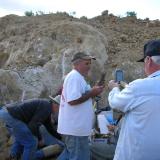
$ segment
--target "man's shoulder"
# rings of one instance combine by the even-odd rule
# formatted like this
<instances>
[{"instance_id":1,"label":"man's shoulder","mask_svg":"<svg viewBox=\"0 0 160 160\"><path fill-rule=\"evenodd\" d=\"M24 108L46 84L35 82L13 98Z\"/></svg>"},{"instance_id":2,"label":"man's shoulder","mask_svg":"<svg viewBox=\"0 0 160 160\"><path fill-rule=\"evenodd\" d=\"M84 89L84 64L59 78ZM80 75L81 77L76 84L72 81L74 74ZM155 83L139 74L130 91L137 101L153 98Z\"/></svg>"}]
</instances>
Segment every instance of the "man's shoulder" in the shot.
<instances>
[{"instance_id":1,"label":"man's shoulder","mask_svg":"<svg viewBox=\"0 0 160 160\"><path fill-rule=\"evenodd\" d=\"M12 103L4 105L8 108L16 107L20 106L18 107L25 106L30 106L34 105L37 106L38 104L42 104L40 105L45 104L43 105L47 104L45 105L49 104L48 105L50 104L49 99L43 98L34 98L30 99L27 99L23 101L19 101Z\"/></svg>"},{"instance_id":2,"label":"man's shoulder","mask_svg":"<svg viewBox=\"0 0 160 160\"><path fill-rule=\"evenodd\" d=\"M152 84L151 79L149 78L144 78L142 79L137 79L131 82L129 85L137 91L144 90L144 89L149 87L150 85L148 84Z\"/></svg>"},{"instance_id":3,"label":"man's shoulder","mask_svg":"<svg viewBox=\"0 0 160 160\"><path fill-rule=\"evenodd\" d=\"M75 70L71 70L73 71L69 72L65 79L65 80L69 81L67 80L74 80L83 78L79 72Z\"/></svg>"},{"instance_id":4,"label":"man's shoulder","mask_svg":"<svg viewBox=\"0 0 160 160\"><path fill-rule=\"evenodd\" d=\"M66 77L70 76L71 75L80 75L80 73L76 70L74 69L72 70L68 73Z\"/></svg>"},{"instance_id":5,"label":"man's shoulder","mask_svg":"<svg viewBox=\"0 0 160 160\"><path fill-rule=\"evenodd\" d=\"M131 82L130 84L142 85L146 85L147 83L152 82L153 79L151 78L146 77L146 78L141 79L137 79Z\"/></svg>"},{"instance_id":6,"label":"man's shoulder","mask_svg":"<svg viewBox=\"0 0 160 160\"><path fill-rule=\"evenodd\" d=\"M133 81L129 84L137 84L144 83L145 79L137 79Z\"/></svg>"},{"instance_id":7,"label":"man's shoulder","mask_svg":"<svg viewBox=\"0 0 160 160\"><path fill-rule=\"evenodd\" d=\"M28 99L23 101L22 103L49 103L49 100L45 98L31 98L33 99Z\"/></svg>"},{"instance_id":8,"label":"man's shoulder","mask_svg":"<svg viewBox=\"0 0 160 160\"><path fill-rule=\"evenodd\" d=\"M30 99L26 100L19 104L19 107L23 107L24 108L25 107L34 109L35 107L35 109L38 108L36 109L41 108L41 110L44 110L44 108L50 108L51 103L50 103L48 99L38 98L33 98L35 99Z\"/></svg>"}]
</instances>

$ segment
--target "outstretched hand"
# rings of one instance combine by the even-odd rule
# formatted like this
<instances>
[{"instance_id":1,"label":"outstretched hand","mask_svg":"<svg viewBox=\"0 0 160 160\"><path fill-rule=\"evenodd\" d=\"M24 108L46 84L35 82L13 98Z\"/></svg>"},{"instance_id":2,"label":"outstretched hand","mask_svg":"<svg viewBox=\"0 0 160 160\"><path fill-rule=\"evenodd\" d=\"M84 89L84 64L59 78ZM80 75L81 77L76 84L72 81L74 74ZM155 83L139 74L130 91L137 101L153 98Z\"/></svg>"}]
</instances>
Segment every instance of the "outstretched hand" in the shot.
<instances>
[{"instance_id":1,"label":"outstretched hand","mask_svg":"<svg viewBox=\"0 0 160 160\"><path fill-rule=\"evenodd\" d=\"M104 86L102 84L101 86L95 85L97 86L93 86L93 88L91 90L91 96L94 97L98 95L103 92Z\"/></svg>"}]
</instances>

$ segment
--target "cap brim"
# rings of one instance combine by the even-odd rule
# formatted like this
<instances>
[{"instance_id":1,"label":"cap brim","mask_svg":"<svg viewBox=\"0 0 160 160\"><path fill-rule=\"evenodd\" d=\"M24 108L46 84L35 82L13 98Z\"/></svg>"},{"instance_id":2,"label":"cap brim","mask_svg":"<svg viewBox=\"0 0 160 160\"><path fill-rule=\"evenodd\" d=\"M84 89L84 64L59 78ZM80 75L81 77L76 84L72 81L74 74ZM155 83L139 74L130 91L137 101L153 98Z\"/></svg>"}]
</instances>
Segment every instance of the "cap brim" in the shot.
<instances>
[{"instance_id":1,"label":"cap brim","mask_svg":"<svg viewBox=\"0 0 160 160\"><path fill-rule=\"evenodd\" d=\"M144 62L144 58L141 59L136 62Z\"/></svg>"},{"instance_id":2,"label":"cap brim","mask_svg":"<svg viewBox=\"0 0 160 160\"><path fill-rule=\"evenodd\" d=\"M95 60L97 59L93 56L87 56L80 59L90 60L91 59Z\"/></svg>"},{"instance_id":3,"label":"cap brim","mask_svg":"<svg viewBox=\"0 0 160 160\"><path fill-rule=\"evenodd\" d=\"M81 57L74 59L71 60L71 62L73 62L79 59L86 60L93 60L91 59L96 60L96 58L92 56L87 56L85 57Z\"/></svg>"},{"instance_id":4,"label":"cap brim","mask_svg":"<svg viewBox=\"0 0 160 160\"><path fill-rule=\"evenodd\" d=\"M59 105L60 103L60 95L59 95L53 98L51 95L49 97L51 100Z\"/></svg>"}]
</instances>

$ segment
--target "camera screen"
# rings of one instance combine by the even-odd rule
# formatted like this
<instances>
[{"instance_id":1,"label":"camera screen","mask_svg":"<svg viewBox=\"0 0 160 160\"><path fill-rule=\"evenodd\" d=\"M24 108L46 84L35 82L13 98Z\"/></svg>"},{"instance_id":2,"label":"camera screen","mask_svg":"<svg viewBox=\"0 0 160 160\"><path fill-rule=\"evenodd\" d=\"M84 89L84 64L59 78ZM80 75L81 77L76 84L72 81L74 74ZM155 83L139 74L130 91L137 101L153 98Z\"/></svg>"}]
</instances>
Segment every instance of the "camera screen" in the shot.
<instances>
[{"instance_id":1,"label":"camera screen","mask_svg":"<svg viewBox=\"0 0 160 160\"><path fill-rule=\"evenodd\" d=\"M124 81L123 80L124 77L123 76L123 71L121 70L117 70L115 74L115 78L116 82Z\"/></svg>"}]
</instances>

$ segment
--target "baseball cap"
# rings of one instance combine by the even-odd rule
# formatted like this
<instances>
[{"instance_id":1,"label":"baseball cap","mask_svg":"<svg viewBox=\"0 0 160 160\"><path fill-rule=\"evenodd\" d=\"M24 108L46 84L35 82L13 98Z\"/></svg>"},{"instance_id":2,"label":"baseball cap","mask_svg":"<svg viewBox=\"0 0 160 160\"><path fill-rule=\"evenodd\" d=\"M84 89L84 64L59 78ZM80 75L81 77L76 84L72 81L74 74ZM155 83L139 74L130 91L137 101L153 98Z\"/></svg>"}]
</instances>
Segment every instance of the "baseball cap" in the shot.
<instances>
[{"instance_id":1,"label":"baseball cap","mask_svg":"<svg viewBox=\"0 0 160 160\"><path fill-rule=\"evenodd\" d=\"M50 94L49 99L50 97L51 101L57 103L59 106L60 102L61 95L57 95L56 97L52 97Z\"/></svg>"},{"instance_id":2,"label":"baseball cap","mask_svg":"<svg viewBox=\"0 0 160 160\"><path fill-rule=\"evenodd\" d=\"M95 60L97 59L93 56L89 55L84 52L77 52L77 53L73 55L71 62L73 62L78 59L82 59L87 60L91 59Z\"/></svg>"},{"instance_id":3,"label":"baseball cap","mask_svg":"<svg viewBox=\"0 0 160 160\"><path fill-rule=\"evenodd\" d=\"M147 56L151 56L149 57L154 56L160 56L160 39L156 39L158 40L151 40L147 42L144 46L144 57L141 59L136 62L144 62L144 60Z\"/></svg>"}]
</instances>

